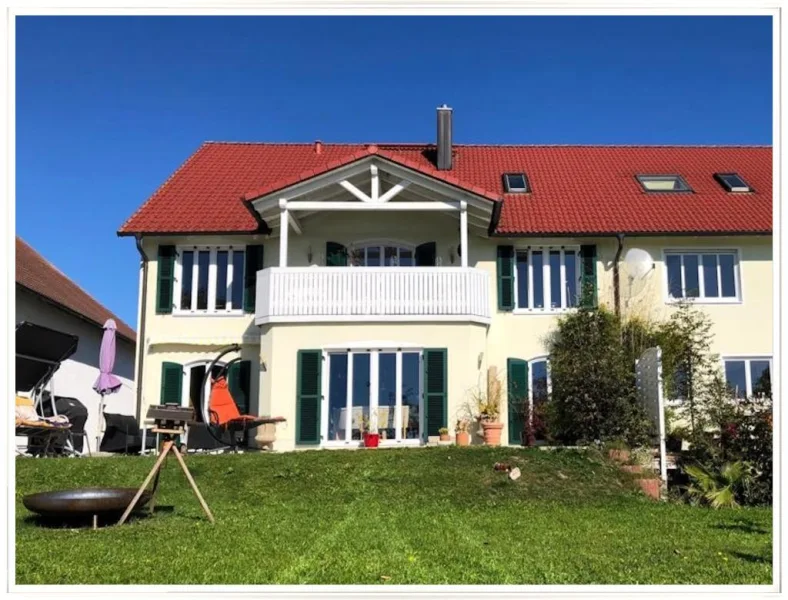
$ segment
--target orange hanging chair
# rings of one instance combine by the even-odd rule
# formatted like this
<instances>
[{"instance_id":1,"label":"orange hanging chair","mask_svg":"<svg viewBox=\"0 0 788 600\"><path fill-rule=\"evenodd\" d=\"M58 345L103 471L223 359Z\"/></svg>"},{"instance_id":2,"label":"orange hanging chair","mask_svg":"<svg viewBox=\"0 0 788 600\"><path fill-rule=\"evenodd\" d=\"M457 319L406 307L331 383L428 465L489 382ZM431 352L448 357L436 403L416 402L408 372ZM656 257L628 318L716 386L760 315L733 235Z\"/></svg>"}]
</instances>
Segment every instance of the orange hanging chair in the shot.
<instances>
[{"instance_id":1,"label":"orange hanging chair","mask_svg":"<svg viewBox=\"0 0 788 600\"><path fill-rule=\"evenodd\" d=\"M236 359L225 364L216 377L211 379L210 395L207 403L203 405L203 419L208 427L209 433L222 444L226 443L222 434L229 433L229 444L234 452L237 447L236 433L246 432L265 424L286 422L284 417L255 416L241 414L235 401L230 392L226 375L231 364L241 359ZM240 347L234 346L220 354L206 371L206 378L210 376L213 365L226 353L235 350L240 350ZM215 434L211 429L219 429L219 435Z\"/></svg>"}]
</instances>

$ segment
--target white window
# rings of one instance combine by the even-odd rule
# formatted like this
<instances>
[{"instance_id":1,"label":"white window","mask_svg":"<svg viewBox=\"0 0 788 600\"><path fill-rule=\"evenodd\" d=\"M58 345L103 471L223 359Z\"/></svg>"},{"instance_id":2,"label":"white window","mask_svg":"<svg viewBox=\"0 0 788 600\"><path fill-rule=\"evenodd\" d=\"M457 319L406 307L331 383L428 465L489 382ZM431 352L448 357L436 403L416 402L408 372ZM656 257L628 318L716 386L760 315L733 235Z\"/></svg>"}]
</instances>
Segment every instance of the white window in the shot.
<instances>
[{"instance_id":1,"label":"white window","mask_svg":"<svg viewBox=\"0 0 788 600\"><path fill-rule=\"evenodd\" d=\"M414 248L402 245L390 243L373 243L357 246L352 246L348 248L348 263L353 266L379 267L382 266L415 266L415 257Z\"/></svg>"},{"instance_id":2,"label":"white window","mask_svg":"<svg viewBox=\"0 0 788 600\"><path fill-rule=\"evenodd\" d=\"M699 299L705 302L734 302L740 300L740 287L738 269L738 256L736 251L690 251L665 251L665 258L667 294L670 300L687 299Z\"/></svg>"},{"instance_id":3,"label":"white window","mask_svg":"<svg viewBox=\"0 0 788 600\"><path fill-rule=\"evenodd\" d=\"M771 395L771 357L750 357L734 358L723 358L725 378L727 383L737 398Z\"/></svg>"},{"instance_id":4,"label":"white window","mask_svg":"<svg viewBox=\"0 0 788 600\"><path fill-rule=\"evenodd\" d=\"M235 248L231 247L184 246L178 247L175 278L175 314L237 314L243 311L244 273L245 252L243 246Z\"/></svg>"},{"instance_id":5,"label":"white window","mask_svg":"<svg viewBox=\"0 0 788 600\"><path fill-rule=\"evenodd\" d=\"M524 311L558 311L578 306L579 275L581 274L579 247L530 247L526 249L518 249L515 253L515 297L517 309Z\"/></svg>"}]
</instances>

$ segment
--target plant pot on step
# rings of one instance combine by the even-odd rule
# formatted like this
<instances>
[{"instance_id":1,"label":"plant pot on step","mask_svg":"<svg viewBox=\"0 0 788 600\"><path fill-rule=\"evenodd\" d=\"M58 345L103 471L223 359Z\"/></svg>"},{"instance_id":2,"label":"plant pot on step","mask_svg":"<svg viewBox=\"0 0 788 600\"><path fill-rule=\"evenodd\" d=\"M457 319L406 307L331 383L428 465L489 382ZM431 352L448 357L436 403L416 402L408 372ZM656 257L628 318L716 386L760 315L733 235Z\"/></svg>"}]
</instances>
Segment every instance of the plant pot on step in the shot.
<instances>
[{"instance_id":1,"label":"plant pot on step","mask_svg":"<svg viewBox=\"0 0 788 600\"><path fill-rule=\"evenodd\" d=\"M492 446L499 446L501 442L501 438L503 423L495 421L483 421L482 424L484 440L485 445Z\"/></svg>"},{"instance_id":2,"label":"plant pot on step","mask_svg":"<svg viewBox=\"0 0 788 600\"><path fill-rule=\"evenodd\" d=\"M470 446L470 436L469 432L465 431L461 431L456 433L456 442L458 446Z\"/></svg>"},{"instance_id":3,"label":"plant pot on step","mask_svg":"<svg viewBox=\"0 0 788 600\"><path fill-rule=\"evenodd\" d=\"M448 428L443 428L439 429L439 440L442 442L446 442L450 441L449 431Z\"/></svg>"},{"instance_id":4,"label":"plant pot on step","mask_svg":"<svg viewBox=\"0 0 788 600\"><path fill-rule=\"evenodd\" d=\"M608 454L609 458L617 462L623 463L627 462L630 458L630 451L627 449L609 449Z\"/></svg>"},{"instance_id":5,"label":"plant pot on step","mask_svg":"<svg viewBox=\"0 0 788 600\"><path fill-rule=\"evenodd\" d=\"M363 443L365 448L377 448L379 444L380 435L377 433L364 433L363 438Z\"/></svg>"},{"instance_id":6,"label":"plant pot on step","mask_svg":"<svg viewBox=\"0 0 788 600\"><path fill-rule=\"evenodd\" d=\"M661 482L659 478L639 478L637 481L640 488L648 497L659 500L661 497Z\"/></svg>"}]
</instances>

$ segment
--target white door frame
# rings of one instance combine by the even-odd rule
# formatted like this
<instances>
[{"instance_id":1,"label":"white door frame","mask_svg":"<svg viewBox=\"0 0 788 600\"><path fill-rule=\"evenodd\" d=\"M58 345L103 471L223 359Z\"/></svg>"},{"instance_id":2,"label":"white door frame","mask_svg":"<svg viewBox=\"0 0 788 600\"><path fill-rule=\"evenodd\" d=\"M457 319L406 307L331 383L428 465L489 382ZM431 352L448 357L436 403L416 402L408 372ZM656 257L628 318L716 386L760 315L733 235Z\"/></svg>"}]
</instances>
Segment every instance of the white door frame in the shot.
<instances>
[{"instance_id":1,"label":"white door frame","mask_svg":"<svg viewBox=\"0 0 788 600\"><path fill-rule=\"evenodd\" d=\"M369 406L370 414L377 410L379 401L379 355L393 353L396 357L396 376L395 391L396 397L394 422L396 435L395 439L380 440L380 445L385 447L420 446L424 438L424 423L423 371L422 367L423 348L399 345L387 347L361 345L342 347L324 348L322 352L324 368L322 375L321 422L321 446L329 448L357 447L363 444L363 440L346 439L352 436L353 368L353 356L357 354L370 354L370 397ZM347 411L345 427L346 440L328 440L330 384L330 354L343 354L348 356L346 405L352 409ZM396 439L401 435L402 407L402 353L414 353L419 355L419 389L417 393L419 412L419 434L417 438L407 439ZM377 427L376 416L372 422Z\"/></svg>"}]
</instances>

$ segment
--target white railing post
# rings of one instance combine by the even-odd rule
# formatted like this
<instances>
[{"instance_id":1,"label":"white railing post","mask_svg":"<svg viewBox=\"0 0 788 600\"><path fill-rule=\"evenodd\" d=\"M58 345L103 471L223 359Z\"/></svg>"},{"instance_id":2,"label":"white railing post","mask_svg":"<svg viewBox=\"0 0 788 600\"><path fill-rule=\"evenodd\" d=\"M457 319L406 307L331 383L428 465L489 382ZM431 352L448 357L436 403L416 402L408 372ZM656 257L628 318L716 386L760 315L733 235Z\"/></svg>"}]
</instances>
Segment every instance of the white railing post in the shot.
<instances>
[{"instance_id":1,"label":"white railing post","mask_svg":"<svg viewBox=\"0 0 788 600\"><path fill-rule=\"evenodd\" d=\"M468 225L467 202L463 201L460 204L460 236L461 258L461 267L468 267Z\"/></svg>"},{"instance_id":2,"label":"white railing post","mask_svg":"<svg viewBox=\"0 0 788 600\"><path fill-rule=\"evenodd\" d=\"M279 259L279 267L287 267L288 238L289 222L289 215L286 200L280 200L280 245L279 250L280 254Z\"/></svg>"}]
</instances>

